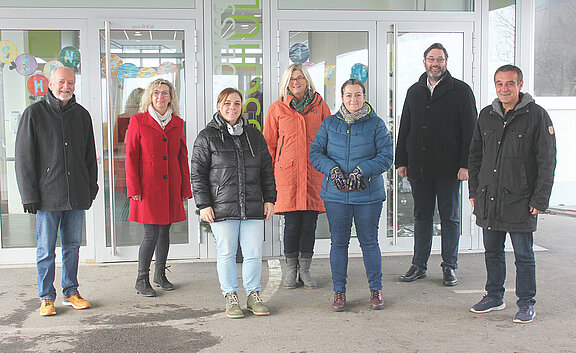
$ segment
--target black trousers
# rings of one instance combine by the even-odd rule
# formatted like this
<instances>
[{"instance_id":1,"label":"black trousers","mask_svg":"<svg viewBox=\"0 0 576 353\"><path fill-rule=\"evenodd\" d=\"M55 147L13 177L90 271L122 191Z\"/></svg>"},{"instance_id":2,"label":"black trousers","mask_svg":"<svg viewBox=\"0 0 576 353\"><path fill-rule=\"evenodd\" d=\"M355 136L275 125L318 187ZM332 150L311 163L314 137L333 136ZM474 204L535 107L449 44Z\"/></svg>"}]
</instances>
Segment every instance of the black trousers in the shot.
<instances>
[{"instance_id":1,"label":"black trousers","mask_svg":"<svg viewBox=\"0 0 576 353\"><path fill-rule=\"evenodd\" d=\"M172 224L163 225L147 224L143 224L144 230L144 235L139 249L138 270L138 276L148 275L152 257L156 252L155 267L158 269L165 267L170 245L169 231Z\"/></svg>"}]
</instances>

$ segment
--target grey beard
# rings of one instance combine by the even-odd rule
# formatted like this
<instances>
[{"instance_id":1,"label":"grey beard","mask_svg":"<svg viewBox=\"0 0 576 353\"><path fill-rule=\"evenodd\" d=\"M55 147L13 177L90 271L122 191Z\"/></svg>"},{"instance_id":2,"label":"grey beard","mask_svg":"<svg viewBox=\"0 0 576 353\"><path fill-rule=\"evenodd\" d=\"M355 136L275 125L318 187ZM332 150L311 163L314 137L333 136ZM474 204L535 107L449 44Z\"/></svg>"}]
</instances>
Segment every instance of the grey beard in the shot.
<instances>
[{"instance_id":1,"label":"grey beard","mask_svg":"<svg viewBox=\"0 0 576 353\"><path fill-rule=\"evenodd\" d=\"M445 70L440 72L436 75L431 72L432 71L427 71L427 76L432 79L436 81L438 81L445 75L446 71L447 70Z\"/></svg>"}]
</instances>

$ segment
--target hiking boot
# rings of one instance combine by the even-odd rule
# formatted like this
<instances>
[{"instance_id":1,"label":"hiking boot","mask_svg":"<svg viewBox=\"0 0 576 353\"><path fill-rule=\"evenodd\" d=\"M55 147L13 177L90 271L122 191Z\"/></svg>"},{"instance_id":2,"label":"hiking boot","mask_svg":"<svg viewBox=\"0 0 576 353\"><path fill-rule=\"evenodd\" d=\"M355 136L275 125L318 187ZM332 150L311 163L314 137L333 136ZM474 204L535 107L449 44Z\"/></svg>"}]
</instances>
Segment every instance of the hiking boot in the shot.
<instances>
[{"instance_id":1,"label":"hiking boot","mask_svg":"<svg viewBox=\"0 0 576 353\"><path fill-rule=\"evenodd\" d=\"M52 299L42 299L41 302L40 311L40 315L43 316L48 316L55 315L56 313L54 302Z\"/></svg>"},{"instance_id":2,"label":"hiking boot","mask_svg":"<svg viewBox=\"0 0 576 353\"><path fill-rule=\"evenodd\" d=\"M487 313L491 311L498 310L503 310L505 307L505 303L501 299L499 300L490 296L486 295L476 304L470 309L471 312L478 313Z\"/></svg>"},{"instance_id":3,"label":"hiking boot","mask_svg":"<svg viewBox=\"0 0 576 353\"><path fill-rule=\"evenodd\" d=\"M156 268L155 271L153 282L164 290L166 291L170 291L174 290L174 285L170 282L168 280L165 274L165 270L171 271L166 267L162 266L161 268Z\"/></svg>"},{"instance_id":4,"label":"hiking boot","mask_svg":"<svg viewBox=\"0 0 576 353\"><path fill-rule=\"evenodd\" d=\"M264 305L262 300L258 291L251 291L247 299L247 309L251 311L254 315L261 316L265 316L270 314L268 307Z\"/></svg>"},{"instance_id":5,"label":"hiking boot","mask_svg":"<svg viewBox=\"0 0 576 353\"><path fill-rule=\"evenodd\" d=\"M310 267L312 260L313 253L300 253L299 266L299 277L301 282L302 282L305 289L317 289L318 287L316 281L311 277L310 272Z\"/></svg>"},{"instance_id":6,"label":"hiking boot","mask_svg":"<svg viewBox=\"0 0 576 353\"><path fill-rule=\"evenodd\" d=\"M513 320L514 323L528 323L532 322L535 316L535 314L534 305L530 303L531 304L526 304L519 306L519 309L515 316Z\"/></svg>"},{"instance_id":7,"label":"hiking boot","mask_svg":"<svg viewBox=\"0 0 576 353\"><path fill-rule=\"evenodd\" d=\"M296 288L296 282L298 271L298 266L299 262L298 257L298 251L293 253L285 253L286 263L286 271L283 283L282 285L284 289L292 289Z\"/></svg>"},{"instance_id":8,"label":"hiking boot","mask_svg":"<svg viewBox=\"0 0 576 353\"><path fill-rule=\"evenodd\" d=\"M382 290L380 289L372 289L371 291L370 289L371 297L371 303L370 308L373 310L382 310L384 307L384 303L382 295Z\"/></svg>"},{"instance_id":9,"label":"hiking boot","mask_svg":"<svg viewBox=\"0 0 576 353\"><path fill-rule=\"evenodd\" d=\"M86 300L77 292L78 293L73 294L67 298L64 298L62 304L66 306L72 306L73 308L78 310L90 308L91 304Z\"/></svg>"},{"instance_id":10,"label":"hiking boot","mask_svg":"<svg viewBox=\"0 0 576 353\"><path fill-rule=\"evenodd\" d=\"M242 310L239 305L239 301L236 292L230 292L232 293L227 293L225 296L226 304L225 308L226 310L226 314L228 318L240 318L244 317L244 314Z\"/></svg>"},{"instance_id":11,"label":"hiking boot","mask_svg":"<svg viewBox=\"0 0 576 353\"><path fill-rule=\"evenodd\" d=\"M144 275L142 276L138 276L135 286L137 293L143 296L150 297L155 297L157 294L155 290L151 287L149 280L149 276L148 275Z\"/></svg>"},{"instance_id":12,"label":"hiking boot","mask_svg":"<svg viewBox=\"0 0 576 353\"><path fill-rule=\"evenodd\" d=\"M334 300L332 304L332 310L336 312L340 312L345 311L346 307L345 309L346 297L345 292L341 291L335 291L334 294Z\"/></svg>"}]
</instances>

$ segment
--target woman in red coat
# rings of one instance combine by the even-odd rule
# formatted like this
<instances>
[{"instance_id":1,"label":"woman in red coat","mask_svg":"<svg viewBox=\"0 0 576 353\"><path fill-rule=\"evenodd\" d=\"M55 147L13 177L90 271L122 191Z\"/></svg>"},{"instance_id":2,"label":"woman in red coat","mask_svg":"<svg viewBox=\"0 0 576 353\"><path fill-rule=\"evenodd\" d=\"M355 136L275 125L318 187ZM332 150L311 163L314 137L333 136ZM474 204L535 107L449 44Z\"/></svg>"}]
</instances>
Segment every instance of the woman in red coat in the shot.
<instances>
[{"instance_id":1,"label":"woman in red coat","mask_svg":"<svg viewBox=\"0 0 576 353\"><path fill-rule=\"evenodd\" d=\"M280 85L280 98L268 108L263 134L267 142L274 165L276 185L278 190L278 198L275 208L275 213L284 215L284 251L287 265L283 283L285 289L296 288L298 274L306 289L316 289L317 285L310 275L309 271L312 260L318 214L325 211L324 204L320 196L320 192L323 176L311 164L309 156L310 146L323 120L331 114L329 108L315 88L309 73L301 63L295 63L285 68Z\"/></svg>"},{"instance_id":2,"label":"woman in red coat","mask_svg":"<svg viewBox=\"0 0 576 353\"><path fill-rule=\"evenodd\" d=\"M150 84L143 95L139 113L131 117L126 135L126 173L127 195L130 199L129 220L144 224L144 235L139 251L138 276L135 287L139 294L146 296L155 296L156 292L151 286L149 280L149 269L154 250L156 254L154 282L164 290L173 290L174 286L167 279L165 275L166 262L169 249L169 230L172 223L187 220L183 203L192 196L187 151L184 132L184 122L179 116L178 102L173 84L165 79L157 79Z\"/></svg>"}]
</instances>

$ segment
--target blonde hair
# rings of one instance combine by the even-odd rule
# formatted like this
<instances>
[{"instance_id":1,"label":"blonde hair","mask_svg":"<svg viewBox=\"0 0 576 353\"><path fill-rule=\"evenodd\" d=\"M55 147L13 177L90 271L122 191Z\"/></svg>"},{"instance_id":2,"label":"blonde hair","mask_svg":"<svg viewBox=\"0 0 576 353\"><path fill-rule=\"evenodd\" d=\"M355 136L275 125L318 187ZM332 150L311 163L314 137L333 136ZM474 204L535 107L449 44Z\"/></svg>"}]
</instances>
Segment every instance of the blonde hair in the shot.
<instances>
[{"instance_id":1,"label":"blonde hair","mask_svg":"<svg viewBox=\"0 0 576 353\"><path fill-rule=\"evenodd\" d=\"M178 99L175 90L174 85L170 81L163 79L156 79L148 85L142 97L140 104L139 112L147 112L149 107L152 103L152 97L154 90L158 88L161 85L168 85L171 98L171 102L168 104L171 108L175 116L180 116L179 109Z\"/></svg>"},{"instance_id":2,"label":"blonde hair","mask_svg":"<svg viewBox=\"0 0 576 353\"><path fill-rule=\"evenodd\" d=\"M311 90L314 94L316 91L310 75L308 71L303 64L299 63L293 63L286 68L283 73L280 83L280 95L287 95L290 89L288 88L293 71L298 70L302 72L308 83L307 85Z\"/></svg>"}]
</instances>

